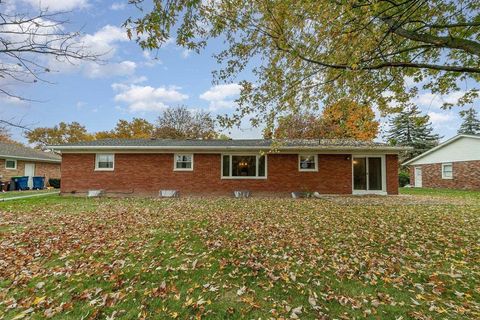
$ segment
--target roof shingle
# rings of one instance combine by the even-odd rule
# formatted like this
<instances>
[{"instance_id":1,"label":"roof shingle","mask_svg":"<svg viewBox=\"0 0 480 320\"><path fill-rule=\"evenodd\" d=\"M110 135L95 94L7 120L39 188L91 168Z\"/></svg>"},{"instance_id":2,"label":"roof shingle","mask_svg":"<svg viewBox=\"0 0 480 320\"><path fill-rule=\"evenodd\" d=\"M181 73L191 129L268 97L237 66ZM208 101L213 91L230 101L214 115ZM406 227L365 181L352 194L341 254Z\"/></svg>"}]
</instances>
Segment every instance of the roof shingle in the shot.
<instances>
[{"instance_id":1,"label":"roof shingle","mask_svg":"<svg viewBox=\"0 0 480 320\"><path fill-rule=\"evenodd\" d=\"M53 162L61 162L61 157L56 154L42 151L30 148L15 144L11 144L2 142L0 142L0 158L7 158L20 159L40 161Z\"/></svg>"},{"instance_id":2,"label":"roof shingle","mask_svg":"<svg viewBox=\"0 0 480 320\"><path fill-rule=\"evenodd\" d=\"M189 140L163 139L101 139L103 140L86 141L82 142L70 143L49 147L58 150L76 149L79 150L83 148L89 149L96 148L105 149L110 147L115 149L126 148L139 148L143 147L148 148L170 148L174 149L179 148L197 148L201 149L214 148L226 148L230 149L237 148L250 148L254 149L261 148L303 148L316 148L323 149L334 148L357 149L388 149L392 150L397 149L402 149L398 147L393 147L387 144L383 143L345 139L300 139L280 140L258 139L220 140L205 140L193 139Z\"/></svg>"}]
</instances>

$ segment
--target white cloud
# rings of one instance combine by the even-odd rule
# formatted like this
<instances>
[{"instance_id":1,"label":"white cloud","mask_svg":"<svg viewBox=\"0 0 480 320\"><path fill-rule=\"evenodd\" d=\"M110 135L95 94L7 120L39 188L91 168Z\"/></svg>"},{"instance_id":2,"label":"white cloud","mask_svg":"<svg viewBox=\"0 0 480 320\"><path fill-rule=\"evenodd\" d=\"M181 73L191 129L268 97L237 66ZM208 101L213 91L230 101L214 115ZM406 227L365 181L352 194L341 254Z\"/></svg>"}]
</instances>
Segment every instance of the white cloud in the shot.
<instances>
[{"instance_id":1,"label":"white cloud","mask_svg":"<svg viewBox=\"0 0 480 320\"><path fill-rule=\"evenodd\" d=\"M135 72L137 65L135 62L127 60L123 61L115 61L117 49L119 43L128 41L128 38L124 30L118 27L110 25L105 25L95 33L91 34L86 34L81 37L75 45L78 47L82 46L84 52L94 55L99 55L101 62L88 61L82 60L65 61L59 60L54 57L50 57L48 63L48 67L55 71L67 73L68 72L82 72L87 78L100 78L131 75Z\"/></svg>"},{"instance_id":2,"label":"white cloud","mask_svg":"<svg viewBox=\"0 0 480 320\"><path fill-rule=\"evenodd\" d=\"M77 109L80 110L84 108L87 104L86 103L82 101L78 101L76 104Z\"/></svg>"},{"instance_id":3,"label":"white cloud","mask_svg":"<svg viewBox=\"0 0 480 320\"><path fill-rule=\"evenodd\" d=\"M184 94L179 91L181 88L174 86L165 87L164 85L156 88L149 86L141 86L133 84L128 85L120 83L115 83L111 85L113 89L118 92L113 99L117 102L124 103L127 105L127 109L131 112L136 112L157 111L167 109L170 103L177 103L188 99L188 95Z\"/></svg>"},{"instance_id":4,"label":"white cloud","mask_svg":"<svg viewBox=\"0 0 480 320\"><path fill-rule=\"evenodd\" d=\"M192 51L188 49L184 49L181 54L183 56L181 57L185 59L187 58L191 55L190 54Z\"/></svg>"},{"instance_id":5,"label":"white cloud","mask_svg":"<svg viewBox=\"0 0 480 320\"><path fill-rule=\"evenodd\" d=\"M114 26L110 25L106 25L93 34L87 34L83 36L79 41L91 52L104 55L103 58L107 58L113 56L115 53L117 48L116 45L119 42L124 42L129 41L128 37L124 29Z\"/></svg>"},{"instance_id":6,"label":"white cloud","mask_svg":"<svg viewBox=\"0 0 480 320\"><path fill-rule=\"evenodd\" d=\"M444 103L450 103L455 105L458 101L465 93L464 91L456 91L446 95L438 95L428 92L421 93L418 97L413 100L414 103L421 106L429 108L441 109Z\"/></svg>"},{"instance_id":7,"label":"white cloud","mask_svg":"<svg viewBox=\"0 0 480 320\"><path fill-rule=\"evenodd\" d=\"M437 125L450 122L455 120L456 117L450 112L429 112L428 115L429 116L432 123L432 124Z\"/></svg>"},{"instance_id":8,"label":"white cloud","mask_svg":"<svg viewBox=\"0 0 480 320\"><path fill-rule=\"evenodd\" d=\"M239 84L234 83L230 84L215 85L208 90L200 95L200 99L204 100L209 102L209 108L211 111L215 111L219 109L229 108L233 107L235 103L233 100L235 97L239 95L242 88Z\"/></svg>"},{"instance_id":9,"label":"white cloud","mask_svg":"<svg viewBox=\"0 0 480 320\"><path fill-rule=\"evenodd\" d=\"M121 10L125 9L126 5L126 3L124 2L116 2L114 3L110 6L111 11L112 10Z\"/></svg>"},{"instance_id":10,"label":"white cloud","mask_svg":"<svg viewBox=\"0 0 480 320\"><path fill-rule=\"evenodd\" d=\"M126 60L118 63L99 64L95 63L87 63L84 69L84 73L87 77L92 78L101 78L119 76L133 75L135 71L137 66L136 62Z\"/></svg>"},{"instance_id":11,"label":"white cloud","mask_svg":"<svg viewBox=\"0 0 480 320\"><path fill-rule=\"evenodd\" d=\"M128 82L132 84L137 84L142 83L147 81L149 79L145 76L137 76L139 77L135 77L131 79L130 78Z\"/></svg>"},{"instance_id":12,"label":"white cloud","mask_svg":"<svg viewBox=\"0 0 480 320\"><path fill-rule=\"evenodd\" d=\"M20 0L23 2L28 4L34 8L39 8L44 10L47 9L51 12L65 11L69 11L75 9L81 9L85 8L89 5L87 0Z\"/></svg>"},{"instance_id":13,"label":"white cloud","mask_svg":"<svg viewBox=\"0 0 480 320\"><path fill-rule=\"evenodd\" d=\"M24 106L28 104L28 100L24 100L18 97L13 96L9 96L5 95L1 94L3 95L0 95L0 101L2 104L16 106Z\"/></svg>"},{"instance_id":14,"label":"white cloud","mask_svg":"<svg viewBox=\"0 0 480 320\"><path fill-rule=\"evenodd\" d=\"M445 137L450 137L456 134L456 132L459 127L461 122L460 118L456 112L450 111L441 111L437 112L431 111L433 112L427 112L435 132L439 133Z\"/></svg>"}]
</instances>

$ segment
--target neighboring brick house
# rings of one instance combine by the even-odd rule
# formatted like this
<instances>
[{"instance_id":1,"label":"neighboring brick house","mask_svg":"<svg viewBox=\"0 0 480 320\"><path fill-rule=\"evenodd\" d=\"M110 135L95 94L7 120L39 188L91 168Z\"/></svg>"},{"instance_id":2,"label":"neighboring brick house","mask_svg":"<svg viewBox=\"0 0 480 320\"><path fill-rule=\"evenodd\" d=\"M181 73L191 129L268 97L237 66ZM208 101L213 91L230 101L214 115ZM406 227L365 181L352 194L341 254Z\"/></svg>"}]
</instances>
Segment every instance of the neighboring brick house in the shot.
<instances>
[{"instance_id":1,"label":"neighboring brick house","mask_svg":"<svg viewBox=\"0 0 480 320\"><path fill-rule=\"evenodd\" d=\"M0 142L0 181L8 181L15 176L29 176L29 187L32 187L32 176L44 176L47 182L49 178L60 178L60 167L61 157L51 152L44 152L16 144L12 144Z\"/></svg>"},{"instance_id":2,"label":"neighboring brick house","mask_svg":"<svg viewBox=\"0 0 480 320\"><path fill-rule=\"evenodd\" d=\"M439 188L446 188L480 190L480 135L465 135L461 134L454 137L418 156L404 163L410 167L410 181L411 185L416 187Z\"/></svg>"},{"instance_id":3,"label":"neighboring brick house","mask_svg":"<svg viewBox=\"0 0 480 320\"><path fill-rule=\"evenodd\" d=\"M55 146L50 147L62 153L62 193L84 193L89 190L100 189L112 194L158 194L159 190L176 190L183 194L214 195L225 195L237 190L248 190L253 194L300 192L305 191L326 194L398 194L398 152L405 148L393 147L385 144L347 140L294 140L282 141L275 145L269 140L180 140L158 139L135 140L121 139L108 139Z\"/></svg>"}]
</instances>

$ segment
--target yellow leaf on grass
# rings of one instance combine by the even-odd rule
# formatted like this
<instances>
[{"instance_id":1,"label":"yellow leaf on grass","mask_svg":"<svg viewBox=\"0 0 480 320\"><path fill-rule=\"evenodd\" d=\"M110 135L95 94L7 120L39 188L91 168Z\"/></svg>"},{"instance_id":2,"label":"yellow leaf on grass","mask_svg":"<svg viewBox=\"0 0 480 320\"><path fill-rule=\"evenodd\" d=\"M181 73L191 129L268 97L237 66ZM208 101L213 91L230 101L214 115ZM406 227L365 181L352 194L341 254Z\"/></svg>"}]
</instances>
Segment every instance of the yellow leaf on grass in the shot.
<instances>
[{"instance_id":1,"label":"yellow leaf on grass","mask_svg":"<svg viewBox=\"0 0 480 320\"><path fill-rule=\"evenodd\" d=\"M44 301L46 298L46 296L42 296L44 297L36 297L33 302L33 305L37 305Z\"/></svg>"}]
</instances>

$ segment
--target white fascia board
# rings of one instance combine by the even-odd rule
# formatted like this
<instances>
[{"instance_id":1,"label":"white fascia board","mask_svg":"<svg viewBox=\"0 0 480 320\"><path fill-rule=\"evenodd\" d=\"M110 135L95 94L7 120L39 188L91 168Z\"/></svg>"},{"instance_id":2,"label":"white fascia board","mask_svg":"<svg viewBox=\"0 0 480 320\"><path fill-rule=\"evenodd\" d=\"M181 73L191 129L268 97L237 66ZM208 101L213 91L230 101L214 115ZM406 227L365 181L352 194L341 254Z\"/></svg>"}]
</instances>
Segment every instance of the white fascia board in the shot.
<instances>
[{"instance_id":1,"label":"white fascia board","mask_svg":"<svg viewBox=\"0 0 480 320\"><path fill-rule=\"evenodd\" d=\"M5 159L11 159L20 160L31 161L44 162L57 163L61 163L61 161L59 158L58 160L54 159L46 159L31 157L26 157L7 155L0 155L0 158Z\"/></svg>"},{"instance_id":2,"label":"white fascia board","mask_svg":"<svg viewBox=\"0 0 480 320\"><path fill-rule=\"evenodd\" d=\"M273 153L280 152L290 152L294 151L298 152L311 151L323 152L328 151L341 151L347 153L361 151L391 153L396 153L410 149L402 147L385 147L379 148L357 147L320 147L316 146L294 147L286 147L272 148L260 146L256 147L248 146L211 146L207 147L189 146L80 146L49 146L49 148L66 153L106 151L157 151L172 152L187 151L208 152L251 151L264 151Z\"/></svg>"}]
</instances>

